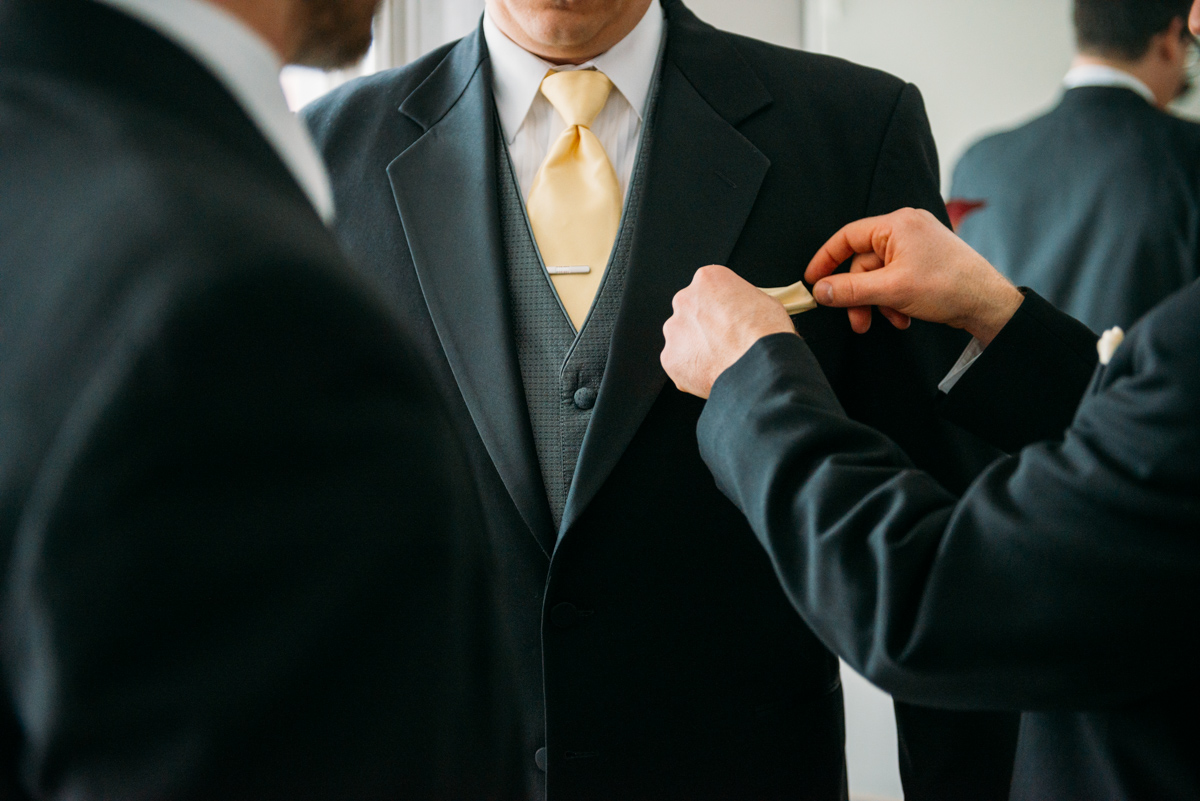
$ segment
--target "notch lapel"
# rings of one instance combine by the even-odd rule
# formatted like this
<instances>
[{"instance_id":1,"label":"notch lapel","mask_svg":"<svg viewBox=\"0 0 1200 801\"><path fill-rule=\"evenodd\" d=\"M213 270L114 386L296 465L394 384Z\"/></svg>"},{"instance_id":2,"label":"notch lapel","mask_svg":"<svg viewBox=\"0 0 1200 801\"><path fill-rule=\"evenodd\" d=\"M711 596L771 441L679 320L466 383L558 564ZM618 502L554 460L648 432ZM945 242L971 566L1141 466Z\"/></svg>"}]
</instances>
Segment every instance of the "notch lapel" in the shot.
<instances>
[{"instance_id":1,"label":"notch lapel","mask_svg":"<svg viewBox=\"0 0 1200 801\"><path fill-rule=\"evenodd\" d=\"M661 327L672 312L672 296L688 284L699 266L727 262L748 218L771 162L735 126L771 102L770 95L724 38L699 21L678 2L667 2L668 40L654 116L643 199L635 233L626 286L595 411L582 447L560 530L560 537L577 521L614 468L668 380L659 360L664 341Z\"/></svg>"},{"instance_id":2,"label":"notch lapel","mask_svg":"<svg viewBox=\"0 0 1200 801\"><path fill-rule=\"evenodd\" d=\"M388 174L422 291L442 347L475 425L517 509L548 555L554 543L553 525L538 464L514 340L499 217L492 80L481 30L462 40L399 110L426 129L424 134L389 165Z\"/></svg>"}]
</instances>

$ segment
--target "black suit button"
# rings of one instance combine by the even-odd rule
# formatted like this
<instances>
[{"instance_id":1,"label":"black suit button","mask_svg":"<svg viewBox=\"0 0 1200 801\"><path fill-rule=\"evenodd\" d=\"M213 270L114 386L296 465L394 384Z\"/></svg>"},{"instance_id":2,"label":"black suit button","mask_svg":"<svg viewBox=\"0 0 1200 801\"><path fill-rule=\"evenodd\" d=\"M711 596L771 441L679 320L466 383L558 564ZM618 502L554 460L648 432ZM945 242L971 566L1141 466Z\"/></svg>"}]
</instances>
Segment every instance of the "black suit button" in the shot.
<instances>
[{"instance_id":1,"label":"black suit button","mask_svg":"<svg viewBox=\"0 0 1200 801\"><path fill-rule=\"evenodd\" d=\"M547 772L547 751L546 747L539 747L535 753L535 762L538 768L543 772Z\"/></svg>"},{"instance_id":2,"label":"black suit button","mask_svg":"<svg viewBox=\"0 0 1200 801\"><path fill-rule=\"evenodd\" d=\"M589 387L580 387L574 394L574 403L579 410L590 410L594 407L597 397L597 391Z\"/></svg>"},{"instance_id":3,"label":"black suit button","mask_svg":"<svg viewBox=\"0 0 1200 801\"><path fill-rule=\"evenodd\" d=\"M568 602L558 604L551 609L551 620L555 626L566 629L574 626L578 622L579 614L577 607L573 604Z\"/></svg>"}]
</instances>

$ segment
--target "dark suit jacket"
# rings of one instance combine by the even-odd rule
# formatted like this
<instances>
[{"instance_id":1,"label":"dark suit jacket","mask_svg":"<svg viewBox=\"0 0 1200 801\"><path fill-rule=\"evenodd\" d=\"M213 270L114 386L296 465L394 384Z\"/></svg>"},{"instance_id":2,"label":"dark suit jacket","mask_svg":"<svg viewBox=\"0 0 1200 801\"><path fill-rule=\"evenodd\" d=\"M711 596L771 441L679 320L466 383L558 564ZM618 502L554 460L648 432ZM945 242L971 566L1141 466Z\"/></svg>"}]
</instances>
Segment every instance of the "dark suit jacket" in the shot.
<instances>
[{"instance_id":1,"label":"dark suit jacket","mask_svg":"<svg viewBox=\"0 0 1200 801\"><path fill-rule=\"evenodd\" d=\"M0 765L4 798L139 799L352 799L512 797L508 671L495 648L487 547L466 458L423 364L390 315L346 266L337 246L278 157L223 87L192 58L140 23L88 0L8 0L0 5L0 557L0 656L4 662Z\"/></svg>"},{"instance_id":2,"label":"dark suit jacket","mask_svg":"<svg viewBox=\"0 0 1200 801\"><path fill-rule=\"evenodd\" d=\"M843 224L868 214L914 205L943 213L933 144L918 91L893 77L836 60L787 50L717 31L669 0L666 47L643 202L612 346L560 530L554 530L539 470L512 331L499 221L491 67L480 31L402 68L353 82L306 109L306 117L332 170L343 244L393 300L411 336L430 358L478 474L488 518L502 543L504 606L518 648L531 793L556 798L841 798L844 793L842 704L837 662L791 610L742 515L717 490L699 457L694 430L703 404L670 386L658 360L672 297L705 263L727 263L762 287L796 281L816 249ZM937 383L966 343L936 328L897 334L880 325L867 339L852 336L843 313L820 310L797 319L849 407L859 416L899 436L914 458L960 489L991 456L932 415L923 378ZM1007 796L1016 720L961 720L902 709L910 795L964 781L984 798Z\"/></svg>"},{"instance_id":3,"label":"dark suit jacket","mask_svg":"<svg viewBox=\"0 0 1200 801\"><path fill-rule=\"evenodd\" d=\"M1158 110L1129 88L1083 87L1067 91L1055 110L1015 130L988 137L968 150L955 169L952 197L986 204L966 217L957 229L961 236L1018 285L1028 285L1058 307L1098 331L1114 326L1129 327L1159 301L1200 277L1200 126Z\"/></svg>"},{"instance_id":4,"label":"dark suit jacket","mask_svg":"<svg viewBox=\"0 0 1200 801\"><path fill-rule=\"evenodd\" d=\"M888 438L845 417L806 345L793 336L776 336L759 343L716 384L699 429L702 451L722 487L752 521L792 602L827 645L896 697L949 707L1025 709L1013 799L1194 799L1200 797L1200 750L1193 730L1200 708L1194 677L1200 616L1200 443L1200 284L1194 284L1159 306L1135 328L1108 366L1092 376L1095 336L1033 294L963 380L973 382L950 392L947 411L965 421L975 416L1001 437L1015 438L1024 418L1045 417L1060 424L1059 436L994 464L960 499L919 471ZM1072 422L1068 410L1084 395Z\"/></svg>"}]
</instances>

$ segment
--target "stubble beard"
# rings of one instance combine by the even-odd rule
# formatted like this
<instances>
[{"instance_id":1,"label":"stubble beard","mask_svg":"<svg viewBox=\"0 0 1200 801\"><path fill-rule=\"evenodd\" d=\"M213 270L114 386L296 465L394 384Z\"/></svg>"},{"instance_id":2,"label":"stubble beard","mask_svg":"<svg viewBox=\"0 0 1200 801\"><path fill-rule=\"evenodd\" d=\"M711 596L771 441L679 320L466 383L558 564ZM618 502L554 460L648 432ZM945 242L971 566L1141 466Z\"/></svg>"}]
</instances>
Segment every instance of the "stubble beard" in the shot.
<instances>
[{"instance_id":1,"label":"stubble beard","mask_svg":"<svg viewBox=\"0 0 1200 801\"><path fill-rule=\"evenodd\" d=\"M361 60L372 43L372 21L383 0L299 0L299 13L304 15L302 27L303 35L293 60L297 64L324 69L336 69L351 66Z\"/></svg>"}]
</instances>

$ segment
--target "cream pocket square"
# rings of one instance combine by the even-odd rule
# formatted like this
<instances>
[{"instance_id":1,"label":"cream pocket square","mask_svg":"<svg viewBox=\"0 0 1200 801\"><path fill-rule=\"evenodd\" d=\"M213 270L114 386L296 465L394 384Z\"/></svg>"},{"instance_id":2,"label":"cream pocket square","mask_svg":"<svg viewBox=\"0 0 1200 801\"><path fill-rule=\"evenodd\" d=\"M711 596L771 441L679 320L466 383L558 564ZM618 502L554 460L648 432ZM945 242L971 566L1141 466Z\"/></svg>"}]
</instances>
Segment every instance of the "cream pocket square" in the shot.
<instances>
[{"instance_id":1,"label":"cream pocket square","mask_svg":"<svg viewBox=\"0 0 1200 801\"><path fill-rule=\"evenodd\" d=\"M816 308L817 304L809 291L801 281L789 286L777 288L764 288L760 290L767 295L780 301L785 307L789 315L797 315Z\"/></svg>"},{"instance_id":2,"label":"cream pocket square","mask_svg":"<svg viewBox=\"0 0 1200 801\"><path fill-rule=\"evenodd\" d=\"M1097 344L1100 364L1106 366L1109 364L1115 352L1124 340L1125 336L1124 331L1119 327L1114 327L1104 332Z\"/></svg>"}]
</instances>

